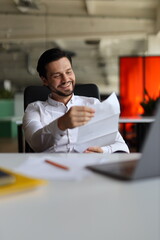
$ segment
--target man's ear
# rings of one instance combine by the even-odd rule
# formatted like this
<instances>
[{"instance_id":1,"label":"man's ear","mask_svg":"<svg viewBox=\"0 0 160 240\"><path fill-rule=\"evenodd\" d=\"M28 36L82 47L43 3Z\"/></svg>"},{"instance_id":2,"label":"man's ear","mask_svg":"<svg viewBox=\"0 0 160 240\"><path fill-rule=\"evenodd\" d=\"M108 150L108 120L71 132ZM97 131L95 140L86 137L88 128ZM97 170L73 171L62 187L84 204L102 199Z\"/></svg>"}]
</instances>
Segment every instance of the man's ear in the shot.
<instances>
[{"instance_id":1,"label":"man's ear","mask_svg":"<svg viewBox=\"0 0 160 240\"><path fill-rule=\"evenodd\" d=\"M48 82L46 78L42 76L41 79L43 83L43 85L48 86Z\"/></svg>"}]
</instances>

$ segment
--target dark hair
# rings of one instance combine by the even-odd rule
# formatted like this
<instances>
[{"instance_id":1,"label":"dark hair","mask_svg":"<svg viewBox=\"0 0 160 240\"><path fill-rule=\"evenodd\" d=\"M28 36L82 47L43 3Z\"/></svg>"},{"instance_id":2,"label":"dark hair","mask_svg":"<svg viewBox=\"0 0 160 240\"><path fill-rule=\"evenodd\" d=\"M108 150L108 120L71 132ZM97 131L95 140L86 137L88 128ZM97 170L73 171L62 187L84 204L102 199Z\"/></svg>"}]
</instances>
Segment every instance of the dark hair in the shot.
<instances>
[{"instance_id":1,"label":"dark hair","mask_svg":"<svg viewBox=\"0 0 160 240\"><path fill-rule=\"evenodd\" d=\"M46 75L46 70L45 68L46 64L47 64L53 61L56 61L64 57L66 57L70 62L72 66L72 61L71 57L67 52L62 50L59 48L51 48L53 49L49 49L44 52L40 57L37 64L37 72L38 72L40 77L43 76L45 77Z\"/></svg>"}]
</instances>

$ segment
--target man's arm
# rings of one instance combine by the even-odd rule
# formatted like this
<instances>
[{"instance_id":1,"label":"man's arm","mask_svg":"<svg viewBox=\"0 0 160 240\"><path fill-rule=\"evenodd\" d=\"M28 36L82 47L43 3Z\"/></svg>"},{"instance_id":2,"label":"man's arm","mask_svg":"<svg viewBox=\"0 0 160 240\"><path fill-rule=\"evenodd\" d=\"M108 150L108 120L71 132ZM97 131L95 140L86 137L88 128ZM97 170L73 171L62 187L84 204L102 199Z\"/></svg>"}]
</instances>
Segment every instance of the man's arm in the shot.
<instances>
[{"instance_id":1,"label":"man's arm","mask_svg":"<svg viewBox=\"0 0 160 240\"><path fill-rule=\"evenodd\" d=\"M61 145L64 146L68 144L68 139L66 130L69 128L75 128L76 126L80 126L88 122L94 115L94 109L84 106L86 107L80 106L73 106L67 113L60 117L56 117L51 121L45 124L42 123L42 119L46 117L44 115L41 119L40 115L40 111L36 104L31 104L27 109L24 115L23 122L23 127L25 135L25 137L27 141L34 151L38 152L42 152L50 148L56 148Z\"/></svg>"},{"instance_id":2,"label":"man's arm","mask_svg":"<svg viewBox=\"0 0 160 240\"><path fill-rule=\"evenodd\" d=\"M81 126L85 124L94 116L95 110L89 107L85 106L72 106L68 112L58 119L58 126L61 130L65 131L66 129L70 129Z\"/></svg>"}]
</instances>

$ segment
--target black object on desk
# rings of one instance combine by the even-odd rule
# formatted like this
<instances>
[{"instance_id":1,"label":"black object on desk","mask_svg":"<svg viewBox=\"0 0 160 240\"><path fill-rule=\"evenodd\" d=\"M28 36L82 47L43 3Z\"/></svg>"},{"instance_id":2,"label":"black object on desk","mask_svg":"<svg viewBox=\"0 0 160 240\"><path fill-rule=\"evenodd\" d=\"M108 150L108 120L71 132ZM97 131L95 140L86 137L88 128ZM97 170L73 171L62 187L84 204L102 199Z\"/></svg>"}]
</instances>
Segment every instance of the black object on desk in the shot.
<instances>
[{"instance_id":1,"label":"black object on desk","mask_svg":"<svg viewBox=\"0 0 160 240\"><path fill-rule=\"evenodd\" d=\"M2 186L14 183L16 179L13 175L9 173L2 169L0 169L0 186Z\"/></svg>"}]
</instances>

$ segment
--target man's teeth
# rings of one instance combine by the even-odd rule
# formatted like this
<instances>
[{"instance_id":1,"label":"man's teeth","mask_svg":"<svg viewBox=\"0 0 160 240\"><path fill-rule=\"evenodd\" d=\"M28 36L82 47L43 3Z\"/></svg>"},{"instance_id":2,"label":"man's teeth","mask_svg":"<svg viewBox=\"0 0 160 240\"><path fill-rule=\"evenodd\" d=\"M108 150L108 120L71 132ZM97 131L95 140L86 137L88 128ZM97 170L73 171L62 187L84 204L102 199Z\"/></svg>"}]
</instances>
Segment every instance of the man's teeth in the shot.
<instances>
[{"instance_id":1,"label":"man's teeth","mask_svg":"<svg viewBox=\"0 0 160 240\"><path fill-rule=\"evenodd\" d=\"M62 83L61 87L67 87L71 85L71 82L63 84Z\"/></svg>"}]
</instances>

